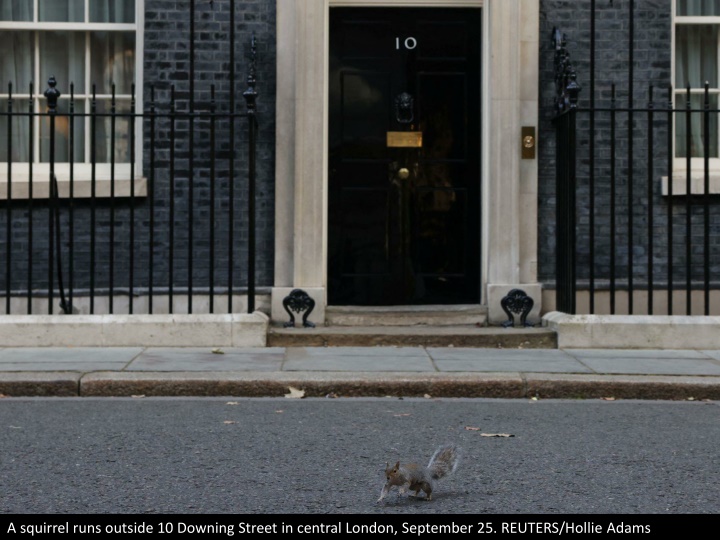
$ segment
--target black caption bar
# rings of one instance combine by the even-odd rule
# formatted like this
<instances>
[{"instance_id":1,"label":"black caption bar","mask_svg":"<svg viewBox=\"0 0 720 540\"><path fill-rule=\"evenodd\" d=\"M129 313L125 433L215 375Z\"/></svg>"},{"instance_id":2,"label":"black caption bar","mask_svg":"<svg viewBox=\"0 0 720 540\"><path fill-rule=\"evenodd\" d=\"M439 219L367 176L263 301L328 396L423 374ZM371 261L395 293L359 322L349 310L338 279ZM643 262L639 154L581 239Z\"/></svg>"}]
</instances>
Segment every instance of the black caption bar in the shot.
<instances>
[{"instance_id":1,"label":"black caption bar","mask_svg":"<svg viewBox=\"0 0 720 540\"><path fill-rule=\"evenodd\" d=\"M717 524L717 518L712 516L636 515L599 516L595 515L515 515L404 515L400 516L343 514L336 517L324 515L239 515L176 515L158 516L130 515L5 515L0 517L1 529L6 538L28 538L70 535L99 536L137 535L145 536L230 537L251 534L281 535L302 538L308 535L333 535L350 534L358 536L423 538L451 534L469 537L480 535L491 536L540 534L549 536L612 535L651 537L702 529L705 525Z\"/></svg>"}]
</instances>

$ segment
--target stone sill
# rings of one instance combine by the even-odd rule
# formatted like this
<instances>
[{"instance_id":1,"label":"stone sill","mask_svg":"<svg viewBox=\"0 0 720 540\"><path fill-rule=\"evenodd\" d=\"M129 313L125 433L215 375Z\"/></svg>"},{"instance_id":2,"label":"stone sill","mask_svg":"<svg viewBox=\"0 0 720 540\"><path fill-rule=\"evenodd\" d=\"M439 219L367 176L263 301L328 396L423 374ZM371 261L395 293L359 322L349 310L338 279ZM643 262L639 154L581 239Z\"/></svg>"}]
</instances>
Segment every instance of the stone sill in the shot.
<instances>
[{"instance_id":1,"label":"stone sill","mask_svg":"<svg viewBox=\"0 0 720 540\"><path fill-rule=\"evenodd\" d=\"M672 177L672 196L687 196L687 173L684 171L675 171ZM705 178L703 170L691 170L691 182L690 191L691 195L705 195ZM711 170L709 176L709 194L720 194L720 170ZM663 176L661 179L661 192L663 196L669 196L668 176Z\"/></svg>"},{"instance_id":2,"label":"stone sill","mask_svg":"<svg viewBox=\"0 0 720 540\"><path fill-rule=\"evenodd\" d=\"M114 197L131 197L131 187L134 183L134 197L147 197L147 178L136 178L133 182L129 178L119 179L114 180ZM73 179L73 199L79 199L92 198L92 179L84 177ZM27 177L21 177L12 179L12 200L29 200L29 182ZM105 177L96 177L95 186L95 197L100 198L110 198L113 192L112 180ZM32 199L48 199L50 195L50 183L48 179L42 180L35 179L32 184ZM59 197L65 199L70 198L70 180L66 178L58 178L58 185ZM0 178L0 201L8 200L8 185L7 178Z\"/></svg>"}]
</instances>

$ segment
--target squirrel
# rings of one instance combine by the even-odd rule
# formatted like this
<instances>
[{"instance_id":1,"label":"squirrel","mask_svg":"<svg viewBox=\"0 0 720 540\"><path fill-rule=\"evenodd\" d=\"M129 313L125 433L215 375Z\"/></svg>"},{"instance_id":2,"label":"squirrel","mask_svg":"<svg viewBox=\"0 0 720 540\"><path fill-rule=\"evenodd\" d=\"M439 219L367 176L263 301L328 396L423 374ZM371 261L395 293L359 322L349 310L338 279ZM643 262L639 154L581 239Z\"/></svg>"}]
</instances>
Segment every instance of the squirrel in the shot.
<instances>
[{"instance_id":1,"label":"squirrel","mask_svg":"<svg viewBox=\"0 0 720 540\"><path fill-rule=\"evenodd\" d=\"M399 486L399 494L403 494L408 489L415 491L414 496L418 497L421 490L425 492L425 499L430 501L436 482L452 473L457 469L460 458L460 448L453 444L449 444L439 447L434 453L426 467L413 463L402 465L399 460L394 466L390 466L388 461L385 471L386 482L382 489L378 503L383 500L394 486Z\"/></svg>"}]
</instances>

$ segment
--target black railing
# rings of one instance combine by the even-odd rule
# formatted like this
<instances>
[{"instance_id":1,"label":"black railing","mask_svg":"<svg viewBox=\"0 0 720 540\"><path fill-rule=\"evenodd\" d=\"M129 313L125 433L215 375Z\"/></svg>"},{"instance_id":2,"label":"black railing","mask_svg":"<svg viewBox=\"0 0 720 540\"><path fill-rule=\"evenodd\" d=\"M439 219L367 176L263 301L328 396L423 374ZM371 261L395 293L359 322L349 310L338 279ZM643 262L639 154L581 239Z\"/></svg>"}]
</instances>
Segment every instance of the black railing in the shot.
<instances>
[{"instance_id":1,"label":"black railing","mask_svg":"<svg viewBox=\"0 0 720 540\"><path fill-rule=\"evenodd\" d=\"M7 189L0 207L0 228L4 223L5 233L0 232L0 291L4 292L5 313L58 313L55 300L59 296L59 313L119 313L234 312L246 295L248 313L255 311L255 202L257 121L256 108L256 44L252 38L247 88L243 93L247 112L236 111L234 67L230 68L229 103L218 103L215 83L209 86L209 101L196 101L194 84L185 99L178 99L173 85L165 102L156 101L157 87L149 84L145 109L137 112L134 85L128 107L120 107L113 88L109 110L102 110L93 88L88 110L80 110L71 84L68 96L62 96L60 82L51 77L45 94L47 111L37 111L31 84L29 105L16 103L10 83L5 111L0 111L7 138ZM78 143L77 121L87 124L88 159L79 164L74 158ZM48 125L43 140L49 152L43 163L32 163L36 152L35 125ZM29 162L21 163L11 157L20 137L19 125L27 138ZM59 160L56 150L59 123L68 153ZM125 162L118 162L116 149L121 140L129 147ZM100 163L97 150L102 143L111 149L108 160ZM100 138L99 123L107 122L110 127L108 138ZM48 191L46 198L36 191L47 181ZM100 177L99 167L109 170L109 177ZM140 156L136 151L136 141L143 142ZM236 148L236 139L244 139L247 144ZM117 305L120 297L126 298L126 305ZM235 32L231 29L231 57ZM81 182L89 192L78 192ZM198 308L198 297L208 304ZM26 193L19 194L20 186L26 184ZM224 306L218 298L227 298Z\"/></svg>"},{"instance_id":2,"label":"black railing","mask_svg":"<svg viewBox=\"0 0 720 540\"><path fill-rule=\"evenodd\" d=\"M556 132L556 309L569 313L650 314L720 314L720 247L715 239L720 231L720 193L711 183L711 135L710 126L720 121L720 111L712 102L708 83L702 83L703 92L691 92L690 87L677 94L664 80L667 98L658 100L656 88L650 84L640 100L633 85L634 2L630 1L627 17L628 38L627 53L627 106L619 105L617 84L606 82L601 93L596 93L595 60L595 8L592 2L588 68L590 72L587 100L583 98L564 35L557 29L552 30L556 76L555 128ZM693 125L697 135L699 123L703 148L691 152ZM685 127L685 134L675 139L678 125ZM596 104L595 94L603 96L603 103Z\"/></svg>"}]
</instances>

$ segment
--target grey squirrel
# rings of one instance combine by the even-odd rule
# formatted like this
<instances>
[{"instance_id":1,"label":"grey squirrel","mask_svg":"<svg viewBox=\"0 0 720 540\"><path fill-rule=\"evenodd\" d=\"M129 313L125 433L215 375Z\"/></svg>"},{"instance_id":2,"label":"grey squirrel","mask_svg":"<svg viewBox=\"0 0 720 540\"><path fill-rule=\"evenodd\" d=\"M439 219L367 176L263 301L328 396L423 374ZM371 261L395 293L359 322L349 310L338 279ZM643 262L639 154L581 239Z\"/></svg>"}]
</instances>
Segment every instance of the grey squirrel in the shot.
<instances>
[{"instance_id":1,"label":"grey squirrel","mask_svg":"<svg viewBox=\"0 0 720 540\"><path fill-rule=\"evenodd\" d=\"M398 486L400 495L408 489L415 491L414 496L418 497L420 490L424 491L426 500L430 500L437 481L454 472L458 467L460 456L460 448L453 444L449 444L440 447L435 451L426 467L413 463L402 465L399 460L392 468L387 462L385 472L386 482L382 489L380 496L377 502L381 502L389 493L392 487Z\"/></svg>"}]
</instances>

